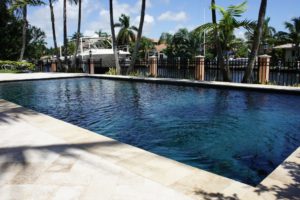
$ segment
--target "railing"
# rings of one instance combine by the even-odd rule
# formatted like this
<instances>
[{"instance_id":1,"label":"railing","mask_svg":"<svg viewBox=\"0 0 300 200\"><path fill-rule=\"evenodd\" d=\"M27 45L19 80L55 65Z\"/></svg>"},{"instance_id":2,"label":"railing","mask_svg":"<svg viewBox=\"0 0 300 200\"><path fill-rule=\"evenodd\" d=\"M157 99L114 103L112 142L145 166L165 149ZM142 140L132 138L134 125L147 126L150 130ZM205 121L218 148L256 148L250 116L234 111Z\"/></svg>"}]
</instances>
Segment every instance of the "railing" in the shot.
<instances>
[{"instance_id":1,"label":"railing","mask_svg":"<svg viewBox=\"0 0 300 200\"><path fill-rule=\"evenodd\" d=\"M156 77L167 78L192 79L196 79L196 67L199 61L186 59L172 58L170 59L161 59L157 60L157 70ZM269 76L268 84L281 85L300 86L300 61L271 61L269 64ZM232 82L240 83L245 73L248 62L247 60L231 60L225 61L225 65L229 67ZM221 70L216 60L204 60L204 81L222 81L223 77ZM151 75L150 72L150 68L151 62L148 60L137 60L133 72L128 75L142 76L146 77ZM77 60L76 63L76 72L81 72L91 73L91 64L90 60L85 61ZM109 67L103 66L102 60L93 60L93 69L95 74L103 74L109 71ZM256 60L251 79L253 83L259 83L259 64ZM130 66L130 60L120 61L121 71L121 75L126 75L128 67ZM62 65L67 65L69 70L67 70L72 72L71 61L68 61ZM43 65L49 67L49 63Z\"/></svg>"}]
</instances>

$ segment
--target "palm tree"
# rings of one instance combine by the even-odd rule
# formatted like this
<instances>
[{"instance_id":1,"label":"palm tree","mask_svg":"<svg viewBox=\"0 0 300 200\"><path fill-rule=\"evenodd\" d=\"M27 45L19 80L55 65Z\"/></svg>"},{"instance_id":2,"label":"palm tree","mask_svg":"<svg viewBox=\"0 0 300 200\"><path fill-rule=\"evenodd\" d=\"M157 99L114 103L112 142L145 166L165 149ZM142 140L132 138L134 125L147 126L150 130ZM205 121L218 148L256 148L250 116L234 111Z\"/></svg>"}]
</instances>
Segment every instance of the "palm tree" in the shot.
<instances>
[{"instance_id":1,"label":"palm tree","mask_svg":"<svg viewBox=\"0 0 300 200\"><path fill-rule=\"evenodd\" d=\"M172 39L173 35L172 34L163 32L160 37L159 40L159 44L171 44L172 43Z\"/></svg>"},{"instance_id":2,"label":"palm tree","mask_svg":"<svg viewBox=\"0 0 300 200\"><path fill-rule=\"evenodd\" d=\"M244 75L242 82L245 83L250 83L254 66L256 56L257 56L258 51L262 35L264 26L265 17L267 5L267 0L261 0L261 3L258 18L258 22L256 28L254 32L254 38L251 51L248 62L245 74Z\"/></svg>"},{"instance_id":3,"label":"palm tree","mask_svg":"<svg viewBox=\"0 0 300 200\"><path fill-rule=\"evenodd\" d=\"M128 67L127 73L131 72L133 69L136 61L138 50L139 50L140 42L142 35L143 28L145 15L146 4L146 0L142 0L141 13L139 26L138 31L137 37L135 43L135 47L133 53L131 62L129 68Z\"/></svg>"},{"instance_id":4,"label":"palm tree","mask_svg":"<svg viewBox=\"0 0 300 200\"><path fill-rule=\"evenodd\" d=\"M51 17L52 31L53 37L54 49L56 50L54 50L56 58L58 62L58 68L60 71L61 67L61 63L60 56L58 50L56 35L55 24L55 20L53 8L53 2L56 0L49 0L50 13Z\"/></svg>"},{"instance_id":5,"label":"palm tree","mask_svg":"<svg viewBox=\"0 0 300 200\"><path fill-rule=\"evenodd\" d=\"M263 45L266 44L270 45L274 45L275 41L276 29L273 27L269 25L270 21L270 17L268 17L264 20L264 24L261 38L260 47ZM256 26L256 23L255 26L251 29L254 29L245 33L245 37L247 38L249 44L251 45L253 43L254 39L254 34ZM260 49L262 48L258 48Z\"/></svg>"},{"instance_id":6,"label":"palm tree","mask_svg":"<svg viewBox=\"0 0 300 200\"><path fill-rule=\"evenodd\" d=\"M214 37L216 43L215 44L217 51L218 64L222 72L223 76L223 80L225 81L229 81L230 79L230 72L225 70L225 64L224 60L223 53L219 36L219 33L217 25L216 10L216 5L215 0L211 0L211 4L212 18L212 23L214 24L215 28L213 31Z\"/></svg>"},{"instance_id":7,"label":"palm tree","mask_svg":"<svg viewBox=\"0 0 300 200\"><path fill-rule=\"evenodd\" d=\"M215 23L216 20L214 12L213 17L213 23L208 23L201 26L195 29L195 31L199 31L201 32L206 30L213 31L216 39L218 54L219 58L217 59L221 62L220 66L223 74L223 81L231 81L231 75L229 66L229 62L223 68L222 63L225 56L228 61L229 52L231 47L231 43L234 39L234 30L243 27L249 30L253 24L253 22L246 20L239 21L237 18L242 16L240 15L246 11L246 5L247 1L235 6L229 6L227 10L214 4L213 5L212 9L218 9L222 17L219 23Z\"/></svg>"},{"instance_id":8,"label":"palm tree","mask_svg":"<svg viewBox=\"0 0 300 200\"><path fill-rule=\"evenodd\" d=\"M113 0L111 0L109 1L110 13L110 22L112 38L114 57L115 59L116 71L117 75L121 74L121 70L119 62L118 50L117 45L115 33L114 14L113 16ZM100 38L102 32L98 34Z\"/></svg>"},{"instance_id":9,"label":"palm tree","mask_svg":"<svg viewBox=\"0 0 300 200\"><path fill-rule=\"evenodd\" d=\"M82 7L81 5L82 1L80 0L73 0L75 4L78 4L78 19L77 32L76 37L75 50L73 56L72 65L74 69L76 64L76 59L78 51L79 45L79 40L82 34L80 33L81 25L81 7Z\"/></svg>"},{"instance_id":10,"label":"palm tree","mask_svg":"<svg viewBox=\"0 0 300 200\"><path fill-rule=\"evenodd\" d=\"M287 30L288 28L289 33L287 33L288 39L289 41L295 45L295 49L297 50L297 59L300 60L300 17L296 17L298 18L294 18L291 20L292 22L293 23L289 22L285 22L285 26Z\"/></svg>"},{"instance_id":11,"label":"palm tree","mask_svg":"<svg viewBox=\"0 0 300 200\"><path fill-rule=\"evenodd\" d=\"M120 45L128 45L131 43L129 42L134 42L136 38L135 35L134 31L138 31L138 30L135 26L131 26L130 23L130 17L125 15L126 14L122 14L120 18L119 19L119 23L117 23L116 22L115 27L119 27L121 28L118 34L117 39L117 44Z\"/></svg>"},{"instance_id":12,"label":"palm tree","mask_svg":"<svg viewBox=\"0 0 300 200\"><path fill-rule=\"evenodd\" d=\"M100 31L95 31L95 34L99 35L97 36L100 37L107 37L110 35L108 33L103 31L100 29L98 30Z\"/></svg>"},{"instance_id":13,"label":"palm tree","mask_svg":"<svg viewBox=\"0 0 300 200\"><path fill-rule=\"evenodd\" d=\"M64 59L65 65L67 61L68 47L67 32L67 0L63 0L63 35L64 49L63 47L64 51Z\"/></svg>"},{"instance_id":14,"label":"palm tree","mask_svg":"<svg viewBox=\"0 0 300 200\"><path fill-rule=\"evenodd\" d=\"M14 11L18 12L22 14L23 27L22 28L22 45L19 59L20 61L23 60L24 55L26 47L26 40L28 27L27 14L27 7L28 5L32 6L36 6L44 4L41 0L13 0L12 3L11 10Z\"/></svg>"}]
</instances>

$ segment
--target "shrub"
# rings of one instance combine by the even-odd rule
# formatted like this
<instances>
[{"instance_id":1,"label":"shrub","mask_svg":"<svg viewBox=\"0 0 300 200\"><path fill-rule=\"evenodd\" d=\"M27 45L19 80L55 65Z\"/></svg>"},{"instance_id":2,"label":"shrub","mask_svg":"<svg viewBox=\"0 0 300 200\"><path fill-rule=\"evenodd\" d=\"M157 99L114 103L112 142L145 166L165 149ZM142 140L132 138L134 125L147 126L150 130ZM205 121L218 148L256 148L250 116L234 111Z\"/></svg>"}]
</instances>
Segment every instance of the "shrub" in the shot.
<instances>
[{"instance_id":1,"label":"shrub","mask_svg":"<svg viewBox=\"0 0 300 200\"><path fill-rule=\"evenodd\" d=\"M0 59L0 70L5 70L18 71L22 71L27 70L34 71L35 67L35 65L31 63L27 62L11 61L1 61Z\"/></svg>"},{"instance_id":2,"label":"shrub","mask_svg":"<svg viewBox=\"0 0 300 200\"><path fill-rule=\"evenodd\" d=\"M116 68L109 68L109 71L104 74L111 75L117 75L117 73Z\"/></svg>"}]
</instances>

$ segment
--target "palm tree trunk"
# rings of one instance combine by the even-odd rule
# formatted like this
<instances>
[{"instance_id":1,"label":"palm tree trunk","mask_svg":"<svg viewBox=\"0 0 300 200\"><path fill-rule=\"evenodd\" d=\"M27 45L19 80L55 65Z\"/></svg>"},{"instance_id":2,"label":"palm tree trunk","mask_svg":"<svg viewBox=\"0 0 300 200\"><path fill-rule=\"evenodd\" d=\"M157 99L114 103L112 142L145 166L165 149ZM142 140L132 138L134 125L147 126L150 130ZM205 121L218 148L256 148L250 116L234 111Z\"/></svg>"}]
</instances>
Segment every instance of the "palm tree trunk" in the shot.
<instances>
[{"instance_id":1,"label":"palm tree trunk","mask_svg":"<svg viewBox=\"0 0 300 200\"><path fill-rule=\"evenodd\" d=\"M110 8L110 22L112 38L113 48L114 56L115 60L116 70L117 75L121 74L121 68L120 68L118 52L116 39L115 32L114 20L113 11L113 0L111 0L109 1L110 5L109 4Z\"/></svg>"},{"instance_id":2,"label":"palm tree trunk","mask_svg":"<svg viewBox=\"0 0 300 200\"><path fill-rule=\"evenodd\" d=\"M20 56L19 60L22 61L24 56L26 45L27 29L28 25L27 18L27 6L25 6L27 5L23 6L22 10L23 18L23 22L22 37L22 46L20 54Z\"/></svg>"},{"instance_id":3,"label":"palm tree trunk","mask_svg":"<svg viewBox=\"0 0 300 200\"><path fill-rule=\"evenodd\" d=\"M61 62L58 50L57 43L56 35L55 26L55 19L54 15L53 8L52 0L49 0L50 13L51 17L52 29L53 39L55 51L55 53L58 63L58 69L61 69Z\"/></svg>"},{"instance_id":4,"label":"palm tree trunk","mask_svg":"<svg viewBox=\"0 0 300 200\"><path fill-rule=\"evenodd\" d=\"M63 37L64 41L64 61L66 65L67 61L67 53L68 55L67 51L68 53L67 49L68 51L67 45L68 47L67 34L67 10L66 6L67 6L66 0L64 0L63 3L63 29L64 33L63 35L64 39Z\"/></svg>"},{"instance_id":5,"label":"palm tree trunk","mask_svg":"<svg viewBox=\"0 0 300 200\"><path fill-rule=\"evenodd\" d=\"M225 64L222 47L221 48L221 43L220 41L218 28L215 28L214 31L214 37L216 42L217 56L218 60L218 64L221 70L223 78L223 82L224 81L230 82L231 81L230 74L230 70L228 65L225 66ZM211 0L212 19L213 24L216 25L217 25L216 11L215 6L216 5L215 0Z\"/></svg>"},{"instance_id":6,"label":"palm tree trunk","mask_svg":"<svg viewBox=\"0 0 300 200\"><path fill-rule=\"evenodd\" d=\"M133 53L132 59L129 67L127 71L127 74L131 72L133 70L136 60L138 52L140 46L140 42L142 34L144 21L145 15L146 4L146 0L142 0L141 14L139 26L137 37L135 44L135 47Z\"/></svg>"},{"instance_id":7,"label":"palm tree trunk","mask_svg":"<svg viewBox=\"0 0 300 200\"><path fill-rule=\"evenodd\" d=\"M79 46L80 33L81 25L81 0L78 0L78 20L77 33L76 42L75 51L73 57L72 64L72 66L75 70L76 64L76 58Z\"/></svg>"},{"instance_id":8,"label":"palm tree trunk","mask_svg":"<svg viewBox=\"0 0 300 200\"><path fill-rule=\"evenodd\" d=\"M254 34L254 38L251 51L248 62L245 74L242 81L244 83L250 83L251 81L252 74L256 57L258 52L260 42L262 35L265 17L267 5L267 0L261 0L261 3L259 12L258 21Z\"/></svg>"}]
</instances>

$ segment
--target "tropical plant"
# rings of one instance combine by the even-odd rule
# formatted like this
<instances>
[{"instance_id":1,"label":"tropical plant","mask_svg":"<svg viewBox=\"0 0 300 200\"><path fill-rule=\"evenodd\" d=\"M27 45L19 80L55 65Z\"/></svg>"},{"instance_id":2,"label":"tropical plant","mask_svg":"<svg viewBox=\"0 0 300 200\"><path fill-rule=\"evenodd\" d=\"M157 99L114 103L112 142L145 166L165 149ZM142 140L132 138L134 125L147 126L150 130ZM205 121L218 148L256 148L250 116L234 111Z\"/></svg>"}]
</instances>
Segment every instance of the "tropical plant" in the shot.
<instances>
[{"instance_id":1,"label":"tropical plant","mask_svg":"<svg viewBox=\"0 0 300 200\"><path fill-rule=\"evenodd\" d=\"M168 46L167 47L164 51L165 54L169 57L179 57L185 60L187 59L191 59L197 55L200 54L200 44L201 44L203 40L202 35L204 34L194 31L189 32L187 29L179 29L174 35L163 33L162 34L160 38L160 42L165 44Z\"/></svg>"},{"instance_id":2,"label":"tropical plant","mask_svg":"<svg viewBox=\"0 0 300 200\"><path fill-rule=\"evenodd\" d=\"M100 31L95 31L95 34L99 35L97 36L100 37L107 37L110 35L108 33L103 31L100 29L98 30Z\"/></svg>"},{"instance_id":3,"label":"tropical plant","mask_svg":"<svg viewBox=\"0 0 300 200\"><path fill-rule=\"evenodd\" d=\"M67 0L63 0L63 36L64 52L63 50L64 58L65 63L67 60L68 50L67 45L68 47L67 31Z\"/></svg>"},{"instance_id":4,"label":"tropical plant","mask_svg":"<svg viewBox=\"0 0 300 200\"><path fill-rule=\"evenodd\" d=\"M269 25L271 17L267 17L264 21L264 22L261 39L260 46L261 47L264 45L272 46L275 44L276 40L275 41L276 30L275 28ZM247 38L248 42L251 45L253 43L254 39L254 34L256 26L256 23L255 26L252 27L251 30L245 33L245 37ZM261 49L260 47L259 49Z\"/></svg>"},{"instance_id":5,"label":"tropical plant","mask_svg":"<svg viewBox=\"0 0 300 200\"><path fill-rule=\"evenodd\" d=\"M130 43L135 41L136 37L134 32L136 31L137 33L138 29L138 28L130 25L130 17L124 14L123 13L119 19L119 23L117 23L113 26L115 27L119 27L120 28L119 32L117 36L117 44L120 45L129 45Z\"/></svg>"},{"instance_id":6,"label":"tropical plant","mask_svg":"<svg viewBox=\"0 0 300 200\"><path fill-rule=\"evenodd\" d=\"M83 35L80 33L81 27L81 12L82 4L82 0L73 0L73 1L77 6L78 4L78 16L77 29L75 40L76 41L75 44L75 50L73 54L72 65L73 68L75 68L76 62L77 52L78 54L79 43L80 37Z\"/></svg>"},{"instance_id":7,"label":"tropical plant","mask_svg":"<svg viewBox=\"0 0 300 200\"><path fill-rule=\"evenodd\" d=\"M250 30L252 24L254 23L248 20L243 20L239 21L237 18L241 17L242 13L246 12L246 1L236 6L232 5L227 8L227 10L221 7L216 5L212 2L212 10L218 9L222 17L218 23L207 23L195 29L195 31L201 32L206 31L215 31L214 36L219 39L216 40L218 52L218 57L222 64L224 57L228 60L229 53L231 50L231 42L235 39L234 34L235 30L242 27ZM228 64L224 66L220 64L223 75L223 81L231 81L231 76L230 69ZM216 17L214 12L213 17L213 21L216 21Z\"/></svg>"},{"instance_id":8,"label":"tropical plant","mask_svg":"<svg viewBox=\"0 0 300 200\"><path fill-rule=\"evenodd\" d=\"M53 7L53 2L57 1L55 0L49 0L50 15L51 19L52 31L53 40L54 48L55 52L54 53L58 62L58 70L61 70L61 62L58 48L57 43L56 33L55 24L55 19Z\"/></svg>"},{"instance_id":9,"label":"tropical plant","mask_svg":"<svg viewBox=\"0 0 300 200\"><path fill-rule=\"evenodd\" d=\"M112 43L114 55L115 62L116 68L116 72L118 76L121 72L121 70L119 62L118 50L117 45L115 33L115 28L113 7L113 0L109 0L110 17L110 22L112 38ZM101 35L100 33L99 36Z\"/></svg>"},{"instance_id":10,"label":"tropical plant","mask_svg":"<svg viewBox=\"0 0 300 200\"><path fill-rule=\"evenodd\" d=\"M291 20L293 22L285 22L285 26L286 28L289 32L287 34L288 41L294 44L297 52L297 59L300 60L300 17L296 17Z\"/></svg>"},{"instance_id":11,"label":"tropical plant","mask_svg":"<svg viewBox=\"0 0 300 200\"><path fill-rule=\"evenodd\" d=\"M263 32L264 25L265 19L266 10L267 6L267 0L261 0L261 2L258 17L258 22L254 31L254 37L250 55L249 58L247 66L242 82L245 83L250 83L251 81L254 65L255 61L258 51L261 39Z\"/></svg>"},{"instance_id":12,"label":"tropical plant","mask_svg":"<svg viewBox=\"0 0 300 200\"><path fill-rule=\"evenodd\" d=\"M19 59L20 61L23 60L24 55L26 47L26 37L28 27L27 14L27 7L28 5L32 6L36 6L44 4L44 2L40 0L12 0L11 11L18 13L21 13L22 17L22 22L23 26L22 31L22 45Z\"/></svg>"},{"instance_id":13,"label":"tropical plant","mask_svg":"<svg viewBox=\"0 0 300 200\"><path fill-rule=\"evenodd\" d=\"M149 52L154 49L154 44L152 40L146 37L142 37L140 43L139 51L139 55L137 56L144 58L146 61L148 54L149 56Z\"/></svg>"},{"instance_id":14,"label":"tropical plant","mask_svg":"<svg viewBox=\"0 0 300 200\"><path fill-rule=\"evenodd\" d=\"M133 52L131 62L129 67L127 71L127 74L131 72L132 72L133 69L135 64L138 52L140 46L140 42L142 35L143 28L145 15L146 4L146 0L142 0L141 10L140 21L137 36L135 43L135 47Z\"/></svg>"},{"instance_id":15,"label":"tropical plant","mask_svg":"<svg viewBox=\"0 0 300 200\"><path fill-rule=\"evenodd\" d=\"M159 40L159 44L171 44L172 43L172 39L173 35L169 33L163 32L160 37Z\"/></svg>"}]
</instances>

